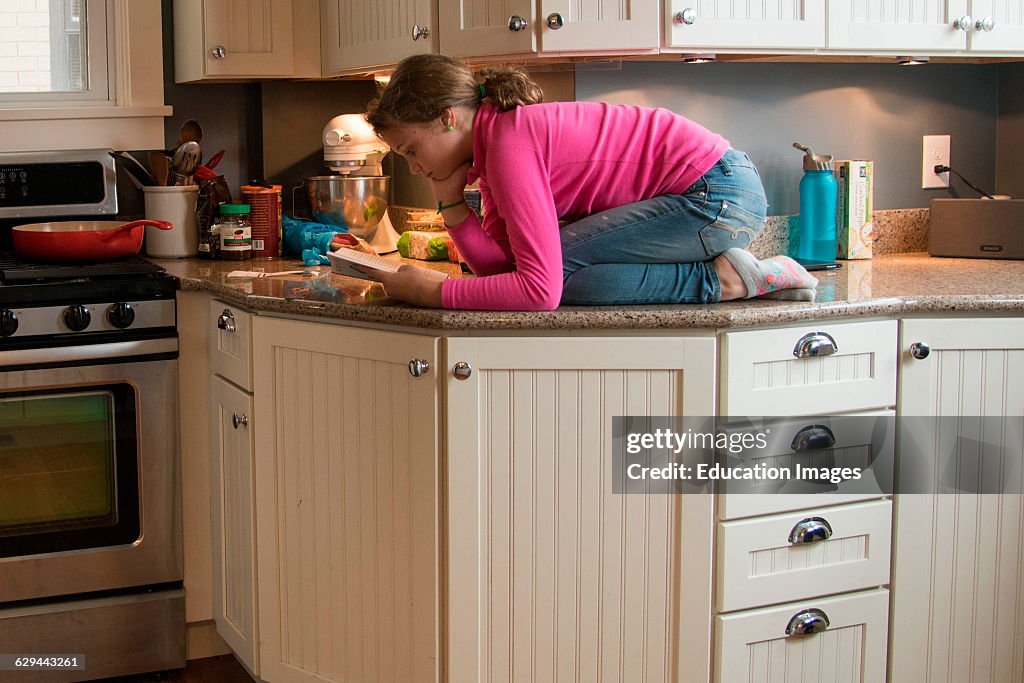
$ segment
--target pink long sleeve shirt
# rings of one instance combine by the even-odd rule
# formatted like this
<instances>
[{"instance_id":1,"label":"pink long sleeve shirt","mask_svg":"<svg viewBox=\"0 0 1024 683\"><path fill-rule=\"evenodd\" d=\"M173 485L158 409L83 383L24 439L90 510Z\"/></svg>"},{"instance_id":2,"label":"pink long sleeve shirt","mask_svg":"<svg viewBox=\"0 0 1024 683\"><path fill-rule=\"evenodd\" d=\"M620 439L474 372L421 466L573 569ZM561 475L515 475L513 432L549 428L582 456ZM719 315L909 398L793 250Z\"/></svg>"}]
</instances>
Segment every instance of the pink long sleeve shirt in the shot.
<instances>
[{"instance_id":1,"label":"pink long sleeve shirt","mask_svg":"<svg viewBox=\"0 0 1024 683\"><path fill-rule=\"evenodd\" d=\"M442 302L445 309L550 310L558 306L562 291L562 261L558 219L573 221L604 210L666 194L683 193L722 157L730 145L724 138L689 120L664 109L585 102L528 105L504 112L485 102L476 113L473 131L473 166L469 174L470 183L479 176L484 215L482 226L474 214L449 230L458 250L477 277L446 280L442 285Z\"/></svg>"}]
</instances>

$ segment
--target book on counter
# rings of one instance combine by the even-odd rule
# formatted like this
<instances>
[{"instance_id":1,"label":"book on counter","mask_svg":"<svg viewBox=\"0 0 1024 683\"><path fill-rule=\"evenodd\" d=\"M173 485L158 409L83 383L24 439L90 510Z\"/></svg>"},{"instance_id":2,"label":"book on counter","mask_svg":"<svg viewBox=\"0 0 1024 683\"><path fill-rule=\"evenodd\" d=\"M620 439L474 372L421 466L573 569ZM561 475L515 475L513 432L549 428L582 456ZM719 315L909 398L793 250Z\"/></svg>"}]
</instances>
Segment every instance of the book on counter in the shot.
<instances>
[{"instance_id":1,"label":"book on counter","mask_svg":"<svg viewBox=\"0 0 1024 683\"><path fill-rule=\"evenodd\" d=\"M331 268L332 272L350 277L366 280L380 281L378 277L374 276L373 271L397 272L401 266L406 264L401 261L386 259L381 256L351 249L344 248L336 251L330 251L327 255L331 262ZM425 268L420 269L433 279L442 280L448 279L448 275L442 272Z\"/></svg>"}]
</instances>

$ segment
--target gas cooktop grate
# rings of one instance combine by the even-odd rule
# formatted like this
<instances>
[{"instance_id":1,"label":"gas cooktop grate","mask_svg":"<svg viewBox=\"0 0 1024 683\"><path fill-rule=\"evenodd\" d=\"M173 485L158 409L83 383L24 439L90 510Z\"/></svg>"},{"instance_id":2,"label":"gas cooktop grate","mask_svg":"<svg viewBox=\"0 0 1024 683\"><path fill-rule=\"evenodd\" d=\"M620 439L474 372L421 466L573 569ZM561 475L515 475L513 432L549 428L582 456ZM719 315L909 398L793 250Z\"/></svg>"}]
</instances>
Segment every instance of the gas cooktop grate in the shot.
<instances>
[{"instance_id":1,"label":"gas cooktop grate","mask_svg":"<svg viewBox=\"0 0 1024 683\"><path fill-rule=\"evenodd\" d=\"M21 262L15 254L0 253L0 279L5 283L27 283L35 281L90 278L104 278L163 273L165 268L152 263L141 257L134 256L119 260L97 263L75 264L48 264Z\"/></svg>"}]
</instances>

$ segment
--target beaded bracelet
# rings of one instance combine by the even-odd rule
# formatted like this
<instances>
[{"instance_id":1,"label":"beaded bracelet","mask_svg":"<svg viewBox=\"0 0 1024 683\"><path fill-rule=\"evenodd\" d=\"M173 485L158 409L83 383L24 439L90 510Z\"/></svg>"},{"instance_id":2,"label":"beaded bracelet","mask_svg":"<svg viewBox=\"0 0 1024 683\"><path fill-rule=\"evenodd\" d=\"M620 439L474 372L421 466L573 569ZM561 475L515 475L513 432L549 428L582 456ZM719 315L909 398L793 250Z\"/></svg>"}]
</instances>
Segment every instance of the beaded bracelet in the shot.
<instances>
[{"instance_id":1,"label":"beaded bracelet","mask_svg":"<svg viewBox=\"0 0 1024 683\"><path fill-rule=\"evenodd\" d=\"M462 204L466 204L465 198L450 204L446 205L439 201L437 209L438 213L444 210L458 206Z\"/></svg>"}]
</instances>

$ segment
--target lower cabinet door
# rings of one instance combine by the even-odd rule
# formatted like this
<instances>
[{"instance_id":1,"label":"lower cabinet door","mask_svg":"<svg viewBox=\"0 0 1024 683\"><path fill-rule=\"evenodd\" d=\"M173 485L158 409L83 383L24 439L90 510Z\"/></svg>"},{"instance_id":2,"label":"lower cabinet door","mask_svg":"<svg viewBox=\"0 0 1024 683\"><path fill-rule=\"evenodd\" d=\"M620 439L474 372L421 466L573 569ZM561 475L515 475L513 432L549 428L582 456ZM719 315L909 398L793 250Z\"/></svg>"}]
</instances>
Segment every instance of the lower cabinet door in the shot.
<instances>
[{"instance_id":1,"label":"lower cabinet door","mask_svg":"<svg viewBox=\"0 0 1024 683\"><path fill-rule=\"evenodd\" d=\"M254 320L255 475L256 479L261 678L268 683L436 683L441 682L439 589L440 559L437 337L356 329L343 326L259 317Z\"/></svg>"},{"instance_id":2,"label":"lower cabinet door","mask_svg":"<svg viewBox=\"0 0 1024 683\"><path fill-rule=\"evenodd\" d=\"M763 609L758 609L717 617L715 627L715 683L791 683L795 681L812 681L816 683L884 683L886 679L887 630L889 593L884 588L825 599L811 599Z\"/></svg>"},{"instance_id":3,"label":"lower cabinet door","mask_svg":"<svg viewBox=\"0 0 1024 683\"><path fill-rule=\"evenodd\" d=\"M253 413L253 403L250 395L218 376L214 376L211 383L212 427L211 461L213 592L213 614L218 633L253 674L259 675L258 665L254 522L255 508L253 469L253 439L250 419Z\"/></svg>"}]
</instances>

